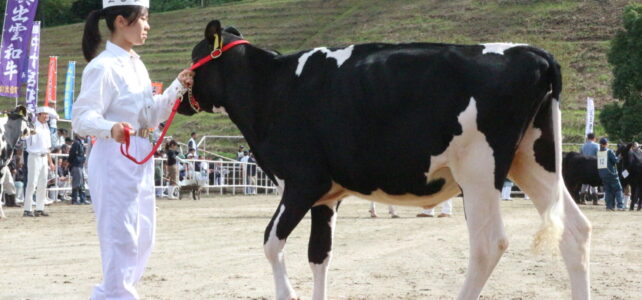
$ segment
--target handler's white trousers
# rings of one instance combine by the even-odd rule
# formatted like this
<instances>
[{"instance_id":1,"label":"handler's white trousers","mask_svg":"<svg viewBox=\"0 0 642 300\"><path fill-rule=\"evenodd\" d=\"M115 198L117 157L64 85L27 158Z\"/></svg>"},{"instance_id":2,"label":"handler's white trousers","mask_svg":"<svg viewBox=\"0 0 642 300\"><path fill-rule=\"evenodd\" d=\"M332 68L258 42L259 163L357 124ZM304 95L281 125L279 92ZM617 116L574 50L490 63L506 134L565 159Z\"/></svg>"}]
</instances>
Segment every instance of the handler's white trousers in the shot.
<instances>
[{"instance_id":1,"label":"handler's white trousers","mask_svg":"<svg viewBox=\"0 0 642 300\"><path fill-rule=\"evenodd\" d=\"M142 165L135 164L120 153L119 144L112 140L99 139L92 148L88 163L88 179L93 207L96 215L102 262L103 282L95 286L91 298L95 300L112 299L140 299L134 286L142 276L153 246L155 231L155 206L153 161L151 160ZM130 150L130 154L140 160L152 150L148 140L132 136Z\"/></svg>"},{"instance_id":2,"label":"handler's white trousers","mask_svg":"<svg viewBox=\"0 0 642 300\"><path fill-rule=\"evenodd\" d=\"M36 210L44 210L45 206L46 192L48 172L48 156L36 153L29 153L27 167L28 165L28 178L26 192L23 207L25 211L32 211L32 201L35 190L36 193Z\"/></svg>"}]
</instances>

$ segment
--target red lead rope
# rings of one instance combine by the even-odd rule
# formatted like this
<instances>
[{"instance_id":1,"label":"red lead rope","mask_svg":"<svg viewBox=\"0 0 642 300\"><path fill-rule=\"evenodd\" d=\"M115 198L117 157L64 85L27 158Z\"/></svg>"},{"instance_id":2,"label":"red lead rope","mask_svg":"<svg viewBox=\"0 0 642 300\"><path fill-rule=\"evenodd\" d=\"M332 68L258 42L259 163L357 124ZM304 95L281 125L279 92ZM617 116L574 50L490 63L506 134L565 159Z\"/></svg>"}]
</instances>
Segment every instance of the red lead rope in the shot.
<instances>
[{"instance_id":1,"label":"red lead rope","mask_svg":"<svg viewBox=\"0 0 642 300\"><path fill-rule=\"evenodd\" d=\"M155 144L152 150L143 160L139 161L129 153L130 141L130 137L133 132L133 129L127 126L124 129L124 136L125 142L120 147L121 154L135 163L141 165L147 162L156 152L162 143L165 136L174 118L178 108L182 100L182 96L175 100L172 111L157 142ZM242 44L249 44L249 42L245 40L237 40L225 45L220 49L216 49L209 55L199 60L189 68L192 72L206 63L219 57L225 52L235 46ZM192 105L196 105L199 103L197 102ZM188 101L192 101L192 99L188 99Z\"/></svg>"}]
</instances>

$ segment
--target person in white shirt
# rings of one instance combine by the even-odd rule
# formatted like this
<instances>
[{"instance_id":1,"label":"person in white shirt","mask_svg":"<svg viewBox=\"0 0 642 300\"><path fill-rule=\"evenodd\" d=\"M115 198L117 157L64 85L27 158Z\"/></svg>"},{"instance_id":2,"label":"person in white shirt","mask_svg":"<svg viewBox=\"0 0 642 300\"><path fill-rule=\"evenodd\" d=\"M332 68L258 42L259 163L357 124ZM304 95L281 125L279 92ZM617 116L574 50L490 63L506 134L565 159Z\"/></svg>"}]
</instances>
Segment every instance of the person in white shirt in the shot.
<instances>
[{"instance_id":1,"label":"person in white shirt","mask_svg":"<svg viewBox=\"0 0 642 300\"><path fill-rule=\"evenodd\" d=\"M51 135L47 122L49 115L46 107L39 107L36 111L37 117L34 123L35 133L26 139L26 149L28 153L28 159L27 163L28 171L28 177L24 205L23 217L27 217L50 216L44 211L45 205L48 170L54 171L54 165L50 155L51 143ZM32 210L32 203L34 192L36 192L36 209L35 214Z\"/></svg>"},{"instance_id":2,"label":"person in white shirt","mask_svg":"<svg viewBox=\"0 0 642 300\"><path fill-rule=\"evenodd\" d=\"M196 132L192 132L190 136L191 136L187 143L188 147L188 151L192 149L194 149L194 158L197 159L199 158L198 153L197 144L195 138L196 140Z\"/></svg>"},{"instance_id":3,"label":"person in white shirt","mask_svg":"<svg viewBox=\"0 0 642 300\"><path fill-rule=\"evenodd\" d=\"M144 44L149 30L148 17L149 0L103 0L103 9L92 11L87 18L83 38L83 53L88 63L83 72L80 92L72 110L72 127L77 134L96 136L96 141L88 157L88 181L91 193L93 209L96 215L98 237L100 244L103 277L101 284L95 286L91 296L92 300L113 299L140 299L135 286L142 276L153 246L156 220L155 212L154 173L153 159L140 165L131 161L121 154L119 148L125 140L124 130L132 129L130 154L140 160L149 154L152 148L148 138L149 130L168 118L175 100L193 84L193 72L184 69L163 94L152 96L152 85L146 67L132 48ZM97 49L101 42L99 24L101 18L105 19L112 36L106 43L106 49L96 56Z\"/></svg>"},{"instance_id":4,"label":"person in white shirt","mask_svg":"<svg viewBox=\"0 0 642 300\"><path fill-rule=\"evenodd\" d=\"M453 212L452 198L441 203L441 212L438 216L439 218L446 217L451 217ZM434 217L434 213L435 207L427 209L423 209L421 213L417 214L417 217Z\"/></svg>"}]
</instances>

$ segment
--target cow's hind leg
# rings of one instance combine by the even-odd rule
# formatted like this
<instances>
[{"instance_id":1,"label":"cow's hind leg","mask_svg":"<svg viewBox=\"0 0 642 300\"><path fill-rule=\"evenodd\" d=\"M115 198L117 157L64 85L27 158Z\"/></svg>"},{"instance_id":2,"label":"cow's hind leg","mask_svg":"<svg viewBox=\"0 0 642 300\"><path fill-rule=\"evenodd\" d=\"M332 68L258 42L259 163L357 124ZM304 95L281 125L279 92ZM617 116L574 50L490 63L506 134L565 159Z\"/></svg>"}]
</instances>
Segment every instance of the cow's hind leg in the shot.
<instances>
[{"instance_id":1,"label":"cow's hind leg","mask_svg":"<svg viewBox=\"0 0 642 300\"><path fill-rule=\"evenodd\" d=\"M293 184L287 183L282 200L266 229L264 240L264 248L265 254L272 266L276 289L276 299L280 300L287 299L297 299L296 294L289 281L286 269L283 249L287 238L292 231L310 209L315 201L319 199L329 188L330 184L326 186L320 185L315 185L311 187L297 186Z\"/></svg>"},{"instance_id":2,"label":"cow's hind leg","mask_svg":"<svg viewBox=\"0 0 642 300\"><path fill-rule=\"evenodd\" d=\"M539 128L531 126L527 131L515 157L509 175L512 180L517 183L520 188L530 196L539 213L544 217L544 226L547 222L547 215L551 215L551 209L557 206L557 202L562 201L563 207L563 212L561 216L564 228L559 246L568 271L571 282L572 294L573 299L590 299L589 264L591 226L589 222L579 209L564 185L560 171L555 172L556 166L560 168L561 146L554 143L554 133L552 128L545 126ZM539 115L536 119L536 124L544 124L551 123L550 119L546 121L547 115ZM552 115L557 114L559 109L552 106ZM539 123L537 118L544 118ZM554 155L560 151L559 155Z\"/></svg>"},{"instance_id":3,"label":"cow's hind leg","mask_svg":"<svg viewBox=\"0 0 642 300\"><path fill-rule=\"evenodd\" d=\"M332 244L333 235L337 217L336 210L338 201L334 201L324 205L315 206L311 210L311 230L308 251L308 258L313 274L314 279L313 300L319 300L326 299L326 286L327 272L331 258Z\"/></svg>"}]
</instances>

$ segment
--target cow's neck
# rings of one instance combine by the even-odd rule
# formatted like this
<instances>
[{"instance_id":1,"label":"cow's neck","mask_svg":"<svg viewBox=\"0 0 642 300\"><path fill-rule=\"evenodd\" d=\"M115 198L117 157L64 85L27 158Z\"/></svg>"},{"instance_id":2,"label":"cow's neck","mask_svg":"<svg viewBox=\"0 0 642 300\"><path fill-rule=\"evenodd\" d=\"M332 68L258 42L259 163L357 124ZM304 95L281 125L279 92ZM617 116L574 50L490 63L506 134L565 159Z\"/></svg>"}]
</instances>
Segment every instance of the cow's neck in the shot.
<instances>
[{"instance_id":1,"label":"cow's neck","mask_svg":"<svg viewBox=\"0 0 642 300\"><path fill-rule=\"evenodd\" d=\"M255 148L265 139L270 120L274 120L271 107L276 104L274 100L275 91L272 82L277 75L280 67L275 55L256 47L248 46L246 50L246 55L240 60L228 62L224 69L231 70L225 74L225 108L230 118L238 127L251 147Z\"/></svg>"}]
</instances>

